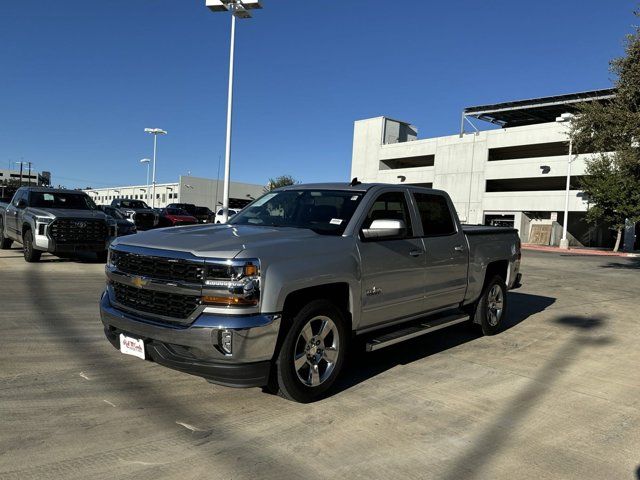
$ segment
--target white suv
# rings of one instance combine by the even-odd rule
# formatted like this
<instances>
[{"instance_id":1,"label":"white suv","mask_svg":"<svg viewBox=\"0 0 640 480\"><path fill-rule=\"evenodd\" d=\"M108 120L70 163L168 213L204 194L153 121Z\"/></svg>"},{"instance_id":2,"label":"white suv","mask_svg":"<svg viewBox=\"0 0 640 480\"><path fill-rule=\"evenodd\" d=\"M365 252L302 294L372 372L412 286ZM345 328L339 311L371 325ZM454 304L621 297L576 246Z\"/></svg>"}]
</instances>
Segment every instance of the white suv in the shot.
<instances>
[{"instance_id":1,"label":"white suv","mask_svg":"<svg viewBox=\"0 0 640 480\"><path fill-rule=\"evenodd\" d=\"M215 218L215 222L216 224L223 223L223 210L221 207L216 213ZM228 211L228 217L231 218L241 210L229 208Z\"/></svg>"}]
</instances>

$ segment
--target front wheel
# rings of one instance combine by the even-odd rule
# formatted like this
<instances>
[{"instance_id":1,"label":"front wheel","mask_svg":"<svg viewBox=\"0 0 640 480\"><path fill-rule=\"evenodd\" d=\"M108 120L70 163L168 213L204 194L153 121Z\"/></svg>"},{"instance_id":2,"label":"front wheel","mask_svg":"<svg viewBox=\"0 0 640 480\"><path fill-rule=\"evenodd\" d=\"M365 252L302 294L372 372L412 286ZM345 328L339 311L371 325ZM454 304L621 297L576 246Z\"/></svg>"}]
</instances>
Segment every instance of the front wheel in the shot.
<instances>
[{"instance_id":1,"label":"front wheel","mask_svg":"<svg viewBox=\"0 0 640 480\"><path fill-rule=\"evenodd\" d=\"M298 402L307 403L318 399L332 387L342 368L347 348L347 330L343 313L333 304L326 300L314 300L302 307L293 319L291 327L286 336L276 361L277 390L279 395Z\"/></svg>"},{"instance_id":2,"label":"front wheel","mask_svg":"<svg viewBox=\"0 0 640 480\"><path fill-rule=\"evenodd\" d=\"M34 249L33 242L33 235L31 230L27 230L23 236L23 250L25 261L30 263L39 262L42 252Z\"/></svg>"},{"instance_id":3,"label":"front wheel","mask_svg":"<svg viewBox=\"0 0 640 480\"><path fill-rule=\"evenodd\" d=\"M484 335L493 335L499 332L502 328L507 309L507 288L503 278L497 275L490 279L483 289L481 297L476 308L474 322L480 326Z\"/></svg>"}]
</instances>

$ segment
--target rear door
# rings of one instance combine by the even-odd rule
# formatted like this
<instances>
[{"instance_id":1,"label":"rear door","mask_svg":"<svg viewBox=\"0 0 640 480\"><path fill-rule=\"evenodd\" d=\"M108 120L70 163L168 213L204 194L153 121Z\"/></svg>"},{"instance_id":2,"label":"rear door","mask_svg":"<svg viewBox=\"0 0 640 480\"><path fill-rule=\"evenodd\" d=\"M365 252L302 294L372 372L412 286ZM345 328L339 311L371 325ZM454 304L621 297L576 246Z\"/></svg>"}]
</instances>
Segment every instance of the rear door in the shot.
<instances>
[{"instance_id":1,"label":"rear door","mask_svg":"<svg viewBox=\"0 0 640 480\"><path fill-rule=\"evenodd\" d=\"M446 196L437 192L426 192L413 191L412 195L419 215L422 228L422 238L425 249L425 311L431 311L456 305L463 301L467 287L468 249L465 236L452 213L453 206Z\"/></svg>"},{"instance_id":2,"label":"rear door","mask_svg":"<svg viewBox=\"0 0 640 480\"><path fill-rule=\"evenodd\" d=\"M368 228L373 220L380 219L403 220L407 228L406 233L400 237L388 239L364 239L360 233L357 243L361 258L362 278L362 289L361 293L362 317L360 325L364 328L420 313L423 309L423 303L425 272L425 260L422 239L414 237L414 228L417 218L412 210L408 191L400 188L378 194L369 207L368 214L360 226L360 230Z\"/></svg>"}]
</instances>

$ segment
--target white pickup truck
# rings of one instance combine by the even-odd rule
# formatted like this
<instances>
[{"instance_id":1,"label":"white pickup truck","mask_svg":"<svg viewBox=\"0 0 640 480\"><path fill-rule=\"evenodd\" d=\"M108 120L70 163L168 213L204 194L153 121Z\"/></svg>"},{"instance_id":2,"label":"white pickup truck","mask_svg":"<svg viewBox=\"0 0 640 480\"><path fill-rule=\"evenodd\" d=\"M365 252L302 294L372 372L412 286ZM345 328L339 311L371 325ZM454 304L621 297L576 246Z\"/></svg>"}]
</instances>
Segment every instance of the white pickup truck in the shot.
<instances>
[{"instance_id":1,"label":"white pickup truck","mask_svg":"<svg viewBox=\"0 0 640 480\"><path fill-rule=\"evenodd\" d=\"M341 370L353 336L365 337L369 352L467 320L489 335L498 332L507 312L507 290L520 284L520 242L516 229L461 225L448 195L442 191L411 186L353 183L296 185L275 190L251 203L224 225L201 225L160 229L119 238L111 246L106 268L107 287L101 299L101 315L107 337L121 352L149 360L229 386L267 386L287 398L303 402L315 400L328 392Z\"/></svg>"}]
</instances>

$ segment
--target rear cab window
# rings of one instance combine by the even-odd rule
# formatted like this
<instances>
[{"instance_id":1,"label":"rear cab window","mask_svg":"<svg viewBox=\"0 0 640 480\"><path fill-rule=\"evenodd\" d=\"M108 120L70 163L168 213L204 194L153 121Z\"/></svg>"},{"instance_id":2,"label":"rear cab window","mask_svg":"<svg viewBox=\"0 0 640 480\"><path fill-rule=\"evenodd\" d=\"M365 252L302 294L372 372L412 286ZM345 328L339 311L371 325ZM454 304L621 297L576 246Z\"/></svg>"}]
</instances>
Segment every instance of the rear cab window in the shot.
<instances>
[{"instance_id":1,"label":"rear cab window","mask_svg":"<svg viewBox=\"0 0 640 480\"><path fill-rule=\"evenodd\" d=\"M452 235L458 232L448 203L445 197L439 194L435 194L416 192L412 192L414 199L416 203L424 234L425 237L442 236Z\"/></svg>"}]
</instances>

